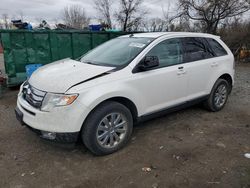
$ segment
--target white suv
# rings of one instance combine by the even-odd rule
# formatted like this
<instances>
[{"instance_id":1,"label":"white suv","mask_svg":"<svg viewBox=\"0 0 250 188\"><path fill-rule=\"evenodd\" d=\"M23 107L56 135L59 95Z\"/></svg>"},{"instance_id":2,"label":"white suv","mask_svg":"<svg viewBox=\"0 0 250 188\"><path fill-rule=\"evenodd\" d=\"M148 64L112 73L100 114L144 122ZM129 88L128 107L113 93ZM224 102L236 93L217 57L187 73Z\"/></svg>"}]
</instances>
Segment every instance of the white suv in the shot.
<instances>
[{"instance_id":1,"label":"white suv","mask_svg":"<svg viewBox=\"0 0 250 188\"><path fill-rule=\"evenodd\" d=\"M101 45L84 55L77 61L69 59L65 59L40 67L21 87L18 96L16 112L17 117L21 122L37 132L44 138L57 141L75 142L78 138L82 139L87 148L95 154L100 155L110 154L123 147L130 139L134 124L143 120L196 103L203 102L210 111L219 111L224 107L234 82L234 58L228 47L216 36L207 34L191 33L142 33L124 36L111 40Z\"/></svg>"}]
</instances>

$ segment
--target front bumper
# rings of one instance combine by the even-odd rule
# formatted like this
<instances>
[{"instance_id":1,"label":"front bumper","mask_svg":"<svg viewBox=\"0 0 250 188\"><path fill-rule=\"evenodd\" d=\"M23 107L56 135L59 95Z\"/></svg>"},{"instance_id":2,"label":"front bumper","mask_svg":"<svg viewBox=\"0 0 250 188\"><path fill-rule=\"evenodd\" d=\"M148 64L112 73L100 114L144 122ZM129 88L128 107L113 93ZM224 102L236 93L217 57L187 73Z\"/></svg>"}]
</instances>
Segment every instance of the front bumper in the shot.
<instances>
[{"instance_id":1,"label":"front bumper","mask_svg":"<svg viewBox=\"0 0 250 188\"><path fill-rule=\"evenodd\" d=\"M83 123L86 117L90 110L80 102L76 101L69 106L57 107L49 112L45 112L40 110L33 107L23 98L22 93L18 94L17 104L16 111L15 109L17 119L21 122L21 124L25 125L37 133L42 137L46 139L57 141L70 142L76 141L79 133L81 129Z\"/></svg>"},{"instance_id":2,"label":"front bumper","mask_svg":"<svg viewBox=\"0 0 250 188\"><path fill-rule=\"evenodd\" d=\"M20 108L16 107L15 110L16 117L18 121L19 121L21 125L25 126L37 134L42 138L53 141L61 143L74 143L78 140L79 132L61 133L49 132L40 130L33 128L25 123L23 120L23 113L18 109Z\"/></svg>"}]
</instances>

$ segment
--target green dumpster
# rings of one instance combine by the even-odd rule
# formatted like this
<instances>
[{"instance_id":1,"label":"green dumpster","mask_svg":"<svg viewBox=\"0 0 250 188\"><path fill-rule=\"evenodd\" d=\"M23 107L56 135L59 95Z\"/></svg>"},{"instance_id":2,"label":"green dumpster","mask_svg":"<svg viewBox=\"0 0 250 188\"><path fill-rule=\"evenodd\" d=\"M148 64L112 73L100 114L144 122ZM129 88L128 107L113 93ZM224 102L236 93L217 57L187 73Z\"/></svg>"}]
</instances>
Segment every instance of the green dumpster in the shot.
<instances>
[{"instance_id":1,"label":"green dumpster","mask_svg":"<svg viewBox=\"0 0 250 188\"><path fill-rule=\"evenodd\" d=\"M21 83L26 79L25 68L26 64L42 64L42 65L50 63L54 61L69 57L75 59L102 43L113 38L129 33L121 32L90 32L70 30L65 31L49 30L37 31L15 30L0 30L0 40L3 46L5 69L6 73L8 77L7 84L9 86L13 86L17 85Z\"/></svg>"}]
</instances>

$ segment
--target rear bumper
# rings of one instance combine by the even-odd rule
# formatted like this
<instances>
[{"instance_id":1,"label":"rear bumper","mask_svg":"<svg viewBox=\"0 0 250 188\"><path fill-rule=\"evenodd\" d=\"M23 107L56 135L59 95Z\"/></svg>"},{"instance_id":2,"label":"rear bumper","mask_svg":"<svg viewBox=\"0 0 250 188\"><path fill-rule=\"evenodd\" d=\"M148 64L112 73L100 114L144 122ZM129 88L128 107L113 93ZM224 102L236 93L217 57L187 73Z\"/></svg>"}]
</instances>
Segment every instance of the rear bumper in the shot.
<instances>
[{"instance_id":1,"label":"rear bumper","mask_svg":"<svg viewBox=\"0 0 250 188\"><path fill-rule=\"evenodd\" d=\"M25 126L30 129L30 130L34 132L42 138L48 140L60 143L74 143L78 140L79 132L61 133L51 132L40 130L33 128L25 123L23 120L23 113L18 109L20 108L16 107L15 110L16 117L18 121L19 121L21 125Z\"/></svg>"}]
</instances>

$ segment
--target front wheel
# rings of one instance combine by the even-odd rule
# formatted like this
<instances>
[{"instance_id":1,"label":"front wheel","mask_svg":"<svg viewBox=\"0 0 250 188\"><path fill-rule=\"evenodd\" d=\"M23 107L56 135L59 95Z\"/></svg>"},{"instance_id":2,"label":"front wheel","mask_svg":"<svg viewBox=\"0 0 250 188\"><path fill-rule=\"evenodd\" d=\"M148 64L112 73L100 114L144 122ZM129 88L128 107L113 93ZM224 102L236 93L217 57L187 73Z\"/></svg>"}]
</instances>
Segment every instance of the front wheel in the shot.
<instances>
[{"instance_id":1,"label":"front wheel","mask_svg":"<svg viewBox=\"0 0 250 188\"><path fill-rule=\"evenodd\" d=\"M133 119L130 111L123 105L117 102L107 101L97 107L89 116L84 124L82 132L82 139L87 148L92 152L97 155L105 155L110 154L122 148L129 140L131 136L133 127Z\"/></svg>"},{"instance_id":2,"label":"front wheel","mask_svg":"<svg viewBox=\"0 0 250 188\"><path fill-rule=\"evenodd\" d=\"M204 104L207 109L214 112L219 111L224 107L227 101L230 90L230 86L228 82L226 80L222 79L218 79L214 85L208 99L204 102L206 103Z\"/></svg>"}]
</instances>

